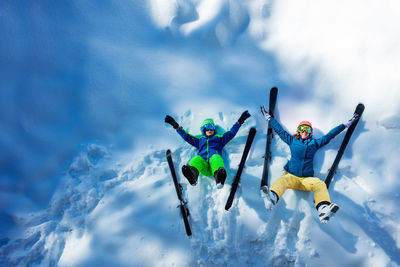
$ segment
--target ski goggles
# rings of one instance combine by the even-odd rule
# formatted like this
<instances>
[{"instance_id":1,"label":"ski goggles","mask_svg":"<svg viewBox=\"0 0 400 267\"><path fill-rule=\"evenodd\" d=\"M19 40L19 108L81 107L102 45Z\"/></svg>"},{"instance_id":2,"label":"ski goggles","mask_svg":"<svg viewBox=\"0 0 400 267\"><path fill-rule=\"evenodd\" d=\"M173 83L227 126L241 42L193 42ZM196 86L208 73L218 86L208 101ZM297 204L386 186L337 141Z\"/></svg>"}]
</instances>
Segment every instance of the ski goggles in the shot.
<instances>
[{"instance_id":1,"label":"ski goggles","mask_svg":"<svg viewBox=\"0 0 400 267\"><path fill-rule=\"evenodd\" d=\"M308 125L301 125L299 126L297 131L300 133L304 132L309 133L310 133L312 132L312 128Z\"/></svg>"},{"instance_id":2,"label":"ski goggles","mask_svg":"<svg viewBox=\"0 0 400 267\"><path fill-rule=\"evenodd\" d=\"M215 126L212 124L207 124L203 126L204 131L209 131L210 130L215 131Z\"/></svg>"}]
</instances>

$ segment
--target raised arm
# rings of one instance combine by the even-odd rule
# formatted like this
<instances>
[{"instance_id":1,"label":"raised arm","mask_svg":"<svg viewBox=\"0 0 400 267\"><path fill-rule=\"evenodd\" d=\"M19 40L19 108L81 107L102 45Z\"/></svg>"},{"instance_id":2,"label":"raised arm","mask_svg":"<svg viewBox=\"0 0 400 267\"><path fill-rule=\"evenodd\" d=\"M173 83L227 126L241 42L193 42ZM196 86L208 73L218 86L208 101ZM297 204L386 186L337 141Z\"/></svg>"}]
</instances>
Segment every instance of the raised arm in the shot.
<instances>
[{"instance_id":1,"label":"raised arm","mask_svg":"<svg viewBox=\"0 0 400 267\"><path fill-rule=\"evenodd\" d=\"M238 120L232 127L229 131L225 132L222 136L222 145L224 146L231 140L232 140L237 133L240 127L245 121L247 119L252 115L247 110L243 112Z\"/></svg>"},{"instance_id":2,"label":"raised arm","mask_svg":"<svg viewBox=\"0 0 400 267\"><path fill-rule=\"evenodd\" d=\"M183 129L183 127L179 127L177 130L177 133L188 143L193 146L197 148L199 148L199 138L195 136L192 135Z\"/></svg>"},{"instance_id":3,"label":"raised arm","mask_svg":"<svg viewBox=\"0 0 400 267\"><path fill-rule=\"evenodd\" d=\"M225 132L222 136L222 145L224 146L231 140L232 140L237 133L241 125L237 122L236 122L229 131Z\"/></svg>"},{"instance_id":4,"label":"raised arm","mask_svg":"<svg viewBox=\"0 0 400 267\"><path fill-rule=\"evenodd\" d=\"M340 124L325 135L315 140L317 141L318 147L321 147L329 143L330 141L331 140L345 129L345 125L344 124Z\"/></svg>"},{"instance_id":5,"label":"raised arm","mask_svg":"<svg viewBox=\"0 0 400 267\"><path fill-rule=\"evenodd\" d=\"M261 112L266 120L271 126L274 130L280 137L283 141L289 145L291 144L293 140L293 136L291 135L283 129L283 128L268 112L264 106L261 106Z\"/></svg>"},{"instance_id":6,"label":"raised arm","mask_svg":"<svg viewBox=\"0 0 400 267\"><path fill-rule=\"evenodd\" d=\"M271 126L274 130L280 137L283 141L289 145L292 143L294 137L286 131L283 128L273 117L271 117L269 122Z\"/></svg>"},{"instance_id":7,"label":"raised arm","mask_svg":"<svg viewBox=\"0 0 400 267\"><path fill-rule=\"evenodd\" d=\"M321 138L317 139L317 143L319 147L321 147L329 143L331 139L332 139L346 128L350 127L359 117L359 115L358 114L354 114L350 119L348 122L341 124L336 127L329 132Z\"/></svg>"},{"instance_id":8,"label":"raised arm","mask_svg":"<svg viewBox=\"0 0 400 267\"><path fill-rule=\"evenodd\" d=\"M175 120L175 119L168 115L166 115L165 120L165 122L171 125L184 140L193 146L197 148L199 147L199 138L196 137L190 134L183 129L183 127L180 127L178 123Z\"/></svg>"}]
</instances>

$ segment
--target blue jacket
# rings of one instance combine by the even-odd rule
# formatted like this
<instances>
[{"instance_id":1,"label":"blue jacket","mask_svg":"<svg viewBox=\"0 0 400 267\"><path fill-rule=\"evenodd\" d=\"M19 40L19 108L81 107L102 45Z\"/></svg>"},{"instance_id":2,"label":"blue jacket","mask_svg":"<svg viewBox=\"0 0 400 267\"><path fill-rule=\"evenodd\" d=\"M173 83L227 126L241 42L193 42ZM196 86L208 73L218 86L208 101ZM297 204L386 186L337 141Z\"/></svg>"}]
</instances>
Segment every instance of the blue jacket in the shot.
<instances>
[{"instance_id":1,"label":"blue jacket","mask_svg":"<svg viewBox=\"0 0 400 267\"><path fill-rule=\"evenodd\" d=\"M191 135L187 132L180 126L177 130L178 134L187 142L198 149L198 153L207 163L213 154L218 154L222 156L222 150L225 145L231 140L232 140L237 133L240 127L240 124L236 122L229 131L226 132L222 135L215 134L211 137L207 137L204 133L199 137Z\"/></svg>"},{"instance_id":2,"label":"blue jacket","mask_svg":"<svg viewBox=\"0 0 400 267\"><path fill-rule=\"evenodd\" d=\"M269 122L271 126L284 142L288 144L290 148L291 154L291 158L284 167L286 171L296 176L301 177L314 177L313 163L313 159L315 154L318 149L327 144L337 135L345 129L345 125L341 124L333 129L325 135L320 138L316 139L312 138L312 137L305 140L295 138L284 130L280 124L272 117Z\"/></svg>"}]
</instances>

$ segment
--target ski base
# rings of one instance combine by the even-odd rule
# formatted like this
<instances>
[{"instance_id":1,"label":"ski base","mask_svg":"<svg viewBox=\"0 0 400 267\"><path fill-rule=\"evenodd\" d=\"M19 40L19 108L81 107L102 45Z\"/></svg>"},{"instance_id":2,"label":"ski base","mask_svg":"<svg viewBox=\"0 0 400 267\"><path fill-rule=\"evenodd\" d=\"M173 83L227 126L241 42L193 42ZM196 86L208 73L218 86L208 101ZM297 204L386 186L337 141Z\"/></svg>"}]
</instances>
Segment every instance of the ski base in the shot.
<instances>
[{"instance_id":1,"label":"ski base","mask_svg":"<svg viewBox=\"0 0 400 267\"><path fill-rule=\"evenodd\" d=\"M173 180L177 195L178 198L180 202L179 206L181 215L183 219L186 232L187 236L191 236L192 234L189 222L188 216L190 215L189 210L186 205L187 205L187 201L183 200L182 188L181 184L178 181L177 177L173 163L171 152L169 149L166 152L166 156Z\"/></svg>"},{"instance_id":2,"label":"ski base","mask_svg":"<svg viewBox=\"0 0 400 267\"><path fill-rule=\"evenodd\" d=\"M273 136L273 130L271 126L268 121L267 130L267 136L265 153L264 158L263 170L260 187L262 191L262 186L266 186L268 185L269 171L269 167L271 159L271 143ZM270 89L269 98L269 111L268 111L271 116L274 117L277 97L278 91L277 87L273 87Z\"/></svg>"},{"instance_id":3,"label":"ski base","mask_svg":"<svg viewBox=\"0 0 400 267\"><path fill-rule=\"evenodd\" d=\"M256 129L253 127L249 130L249 134L246 143L237 172L233 182L232 185L229 197L225 206L225 210L229 210L232 205L235 193L236 193L239 183L242 172L244 168L245 162L249 153L250 149L256 133Z\"/></svg>"},{"instance_id":4,"label":"ski base","mask_svg":"<svg viewBox=\"0 0 400 267\"><path fill-rule=\"evenodd\" d=\"M356 108L354 114L356 114L359 116L355 122L348 128L344 138L342 142L332 166L329 170L329 172L325 180L325 182L328 189L330 187L329 186L338 167L340 161L344 153L346 147L349 142L352 135L362 115L365 108L365 106L361 103L359 103Z\"/></svg>"}]
</instances>

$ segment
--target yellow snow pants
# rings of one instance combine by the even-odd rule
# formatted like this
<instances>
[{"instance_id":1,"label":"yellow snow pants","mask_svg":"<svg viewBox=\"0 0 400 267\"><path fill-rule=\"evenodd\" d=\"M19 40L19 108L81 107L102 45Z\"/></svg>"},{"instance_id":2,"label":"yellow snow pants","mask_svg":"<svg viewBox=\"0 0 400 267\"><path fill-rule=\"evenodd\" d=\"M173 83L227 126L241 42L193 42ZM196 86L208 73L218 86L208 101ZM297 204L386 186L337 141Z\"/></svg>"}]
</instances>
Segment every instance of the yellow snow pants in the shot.
<instances>
[{"instance_id":1,"label":"yellow snow pants","mask_svg":"<svg viewBox=\"0 0 400 267\"><path fill-rule=\"evenodd\" d=\"M284 193L287 189L291 189L305 191L313 191L315 203L316 207L320 202L331 202L327 188L325 183L319 179L315 177L299 177L286 172L271 185L270 190L275 192L280 198Z\"/></svg>"}]
</instances>

